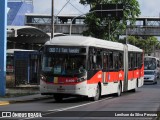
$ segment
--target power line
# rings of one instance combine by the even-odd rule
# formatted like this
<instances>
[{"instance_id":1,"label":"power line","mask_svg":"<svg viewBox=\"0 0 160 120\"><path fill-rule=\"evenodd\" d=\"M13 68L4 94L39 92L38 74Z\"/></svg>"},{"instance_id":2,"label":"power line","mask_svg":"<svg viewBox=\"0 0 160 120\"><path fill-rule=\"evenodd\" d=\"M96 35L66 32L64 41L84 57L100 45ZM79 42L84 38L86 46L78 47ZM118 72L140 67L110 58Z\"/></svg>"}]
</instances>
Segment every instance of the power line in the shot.
<instances>
[{"instance_id":1,"label":"power line","mask_svg":"<svg viewBox=\"0 0 160 120\"><path fill-rule=\"evenodd\" d=\"M70 1L72 0L66 0L67 2L66 3L61 9L56 16L58 16L61 12L66 6L68 3L78 11L83 14L85 14L81 11L76 7L75 8L75 4L74 6Z\"/></svg>"},{"instance_id":2,"label":"power line","mask_svg":"<svg viewBox=\"0 0 160 120\"><path fill-rule=\"evenodd\" d=\"M70 2L69 1L70 6L71 4L72 6L73 7L78 11L83 14L85 14L83 12L78 9Z\"/></svg>"},{"instance_id":3,"label":"power line","mask_svg":"<svg viewBox=\"0 0 160 120\"><path fill-rule=\"evenodd\" d=\"M66 5L71 1L69 0L66 2L66 3L58 13L56 16L58 16L60 13L64 8L65 6L66 8Z\"/></svg>"}]
</instances>

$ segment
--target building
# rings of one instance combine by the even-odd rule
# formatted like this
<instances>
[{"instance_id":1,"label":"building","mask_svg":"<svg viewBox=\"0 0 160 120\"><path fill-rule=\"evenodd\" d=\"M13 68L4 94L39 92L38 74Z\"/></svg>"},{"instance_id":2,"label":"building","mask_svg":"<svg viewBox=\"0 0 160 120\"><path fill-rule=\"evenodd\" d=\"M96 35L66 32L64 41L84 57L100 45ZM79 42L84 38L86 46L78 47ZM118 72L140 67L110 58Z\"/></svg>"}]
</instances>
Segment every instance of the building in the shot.
<instances>
[{"instance_id":1,"label":"building","mask_svg":"<svg viewBox=\"0 0 160 120\"><path fill-rule=\"evenodd\" d=\"M21 26L25 25L25 14L28 13L33 13L33 0L8 0L7 6L8 8L7 21L7 25L17 26Z\"/></svg>"}]
</instances>

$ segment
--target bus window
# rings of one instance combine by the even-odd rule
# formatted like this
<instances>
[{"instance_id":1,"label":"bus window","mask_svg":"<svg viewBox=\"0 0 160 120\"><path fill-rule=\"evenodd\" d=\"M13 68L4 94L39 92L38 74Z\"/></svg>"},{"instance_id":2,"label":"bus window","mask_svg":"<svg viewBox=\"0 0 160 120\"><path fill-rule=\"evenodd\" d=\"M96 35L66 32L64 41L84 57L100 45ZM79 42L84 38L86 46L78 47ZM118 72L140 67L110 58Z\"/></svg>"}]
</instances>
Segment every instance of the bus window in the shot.
<instances>
[{"instance_id":1,"label":"bus window","mask_svg":"<svg viewBox=\"0 0 160 120\"><path fill-rule=\"evenodd\" d=\"M108 66L108 60L109 56L108 53L104 53L103 56L103 70L107 70Z\"/></svg>"},{"instance_id":2,"label":"bus window","mask_svg":"<svg viewBox=\"0 0 160 120\"><path fill-rule=\"evenodd\" d=\"M134 66L135 61L134 58L135 60L133 53L130 54L131 65L131 69L134 69L135 65Z\"/></svg>"},{"instance_id":3,"label":"bus window","mask_svg":"<svg viewBox=\"0 0 160 120\"><path fill-rule=\"evenodd\" d=\"M136 56L138 56L135 52L135 68L138 68L138 57Z\"/></svg>"},{"instance_id":4,"label":"bus window","mask_svg":"<svg viewBox=\"0 0 160 120\"><path fill-rule=\"evenodd\" d=\"M137 54L138 67L139 68L141 68L141 60L142 62L141 58L142 60L141 54Z\"/></svg>"},{"instance_id":5,"label":"bus window","mask_svg":"<svg viewBox=\"0 0 160 120\"><path fill-rule=\"evenodd\" d=\"M109 69L112 70L113 70L113 52L109 52Z\"/></svg>"},{"instance_id":6,"label":"bus window","mask_svg":"<svg viewBox=\"0 0 160 120\"><path fill-rule=\"evenodd\" d=\"M136 59L136 53L133 53L133 57L132 60L133 58L132 63L132 69L138 68L136 66L136 61L137 57Z\"/></svg>"},{"instance_id":7,"label":"bus window","mask_svg":"<svg viewBox=\"0 0 160 120\"><path fill-rule=\"evenodd\" d=\"M135 61L134 54L133 53L129 53L128 58L129 56L128 61L129 69L134 69L135 65Z\"/></svg>"},{"instance_id":8,"label":"bus window","mask_svg":"<svg viewBox=\"0 0 160 120\"><path fill-rule=\"evenodd\" d=\"M154 58L145 58L145 64L144 62L145 66L145 69L148 70L152 70L156 69L156 59Z\"/></svg>"},{"instance_id":9,"label":"bus window","mask_svg":"<svg viewBox=\"0 0 160 120\"><path fill-rule=\"evenodd\" d=\"M94 48L90 48L89 51L89 55L88 68L89 70L93 70L95 67L95 63L94 58L95 60L94 56L95 58L95 49Z\"/></svg>"},{"instance_id":10,"label":"bus window","mask_svg":"<svg viewBox=\"0 0 160 120\"><path fill-rule=\"evenodd\" d=\"M97 52L97 57L96 61L97 59L96 68L97 70L102 69L102 58L101 51L99 49Z\"/></svg>"},{"instance_id":11,"label":"bus window","mask_svg":"<svg viewBox=\"0 0 160 120\"><path fill-rule=\"evenodd\" d=\"M114 52L113 56L114 56L113 62L114 60L113 64L113 68L117 70L118 69L119 69L118 61L118 57L119 57L117 52Z\"/></svg>"},{"instance_id":12,"label":"bus window","mask_svg":"<svg viewBox=\"0 0 160 120\"><path fill-rule=\"evenodd\" d=\"M92 55L90 55L89 58L88 65L88 69L91 70L93 69L93 62Z\"/></svg>"},{"instance_id":13,"label":"bus window","mask_svg":"<svg viewBox=\"0 0 160 120\"><path fill-rule=\"evenodd\" d=\"M123 69L123 53L120 52L119 55L119 62L118 60L119 64L119 68L122 69Z\"/></svg>"},{"instance_id":14,"label":"bus window","mask_svg":"<svg viewBox=\"0 0 160 120\"><path fill-rule=\"evenodd\" d=\"M94 48L90 48L89 53L89 59L88 63L90 71L91 70L98 70L102 69L102 50Z\"/></svg>"}]
</instances>

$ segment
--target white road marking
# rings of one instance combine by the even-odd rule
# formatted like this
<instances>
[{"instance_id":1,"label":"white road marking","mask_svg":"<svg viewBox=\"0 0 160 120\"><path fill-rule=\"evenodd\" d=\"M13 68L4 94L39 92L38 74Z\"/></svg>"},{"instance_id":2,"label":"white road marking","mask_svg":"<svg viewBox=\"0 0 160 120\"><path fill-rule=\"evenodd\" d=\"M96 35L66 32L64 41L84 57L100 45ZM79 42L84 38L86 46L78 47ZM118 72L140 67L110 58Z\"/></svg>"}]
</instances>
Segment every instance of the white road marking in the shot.
<instances>
[{"instance_id":1,"label":"white road marking","mask_svg":"<svg viewBox=\"0 0 160 120\"><path fill-rule=\"evenodd\" d=\"M63 111L76 108L84 106L98 102L106 100L113 98L114 97L108 97L108 98L96 101L83 104L75 106L64 108L57 109L49 110L47 111L50 111L53 112L51 111L56 112ZM45 115L48 113L44 114Z\"/></svg>"},{"instance_id":2,"label":"white road marking","mask_svg":"<svg viewBox=\"0 0 160 120\"><path fill-rule=\"evenodd\" d=\"M98 101L90 102L89 103L81 104L82 105L72 106L72 107L60 108L60 109L53 109L53 110L48 110L48 112L43 114L42 114L42 117L43 117L43 115L53 114L53 113L60 112L60 111L65 111L65 110L74 109L74 108L82 107L82 106L85 106L91 104L97 103L97 102L104 101L104 100L107 100L113 98L113 97L109 97L105 99L99 100ZM34 119L34 118L23 118L23 119L19 119L19 120ZM35 119L36 119L36 118Z\"/></svg>"}]
</instances>

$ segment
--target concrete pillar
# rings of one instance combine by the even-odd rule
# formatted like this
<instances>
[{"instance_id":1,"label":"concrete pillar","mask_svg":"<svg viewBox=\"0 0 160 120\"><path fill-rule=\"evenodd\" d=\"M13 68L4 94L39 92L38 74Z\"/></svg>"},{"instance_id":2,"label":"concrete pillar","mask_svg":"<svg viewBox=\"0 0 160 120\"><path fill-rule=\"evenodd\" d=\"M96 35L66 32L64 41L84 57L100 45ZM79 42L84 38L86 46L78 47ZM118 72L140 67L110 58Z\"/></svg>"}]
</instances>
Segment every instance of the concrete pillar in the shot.
<instances>
[{"instance_id":1,"label":"concrete pillar","mask_svg":"<svg viewBox=\"0 0 160 120\"><path fill-rule=\"evenodd\" d=\"M0 56L0 96L5 96L6 88L6 41L7 35L6 37L7 30L7 26L6 28L7 24L7 0L0 0L0 12L1 10L0 17L0 29L1 33L0 38L0 52L1 50L0 54L1 58Z\"/></svg>"}]
</instances>

